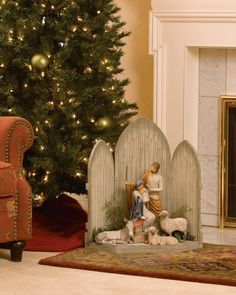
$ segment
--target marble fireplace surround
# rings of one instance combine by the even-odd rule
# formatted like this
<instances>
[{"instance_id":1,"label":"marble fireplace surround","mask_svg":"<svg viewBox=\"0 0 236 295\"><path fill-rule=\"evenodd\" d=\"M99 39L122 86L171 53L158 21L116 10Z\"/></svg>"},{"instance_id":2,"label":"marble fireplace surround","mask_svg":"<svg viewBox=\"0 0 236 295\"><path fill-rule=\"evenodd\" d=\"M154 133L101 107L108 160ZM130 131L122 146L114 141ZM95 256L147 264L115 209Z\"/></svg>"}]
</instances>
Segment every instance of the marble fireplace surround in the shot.
<instances>
[{"instance_id":1,"label":"marble fireplace surround","mask_svg":"<svg viewBox=\"0 0 236 295\"><path fill-rule=\"evenodd\" d=\"M150 51L154 56L154 82L153 117L155 122L164 132L170 144L171 152L183 139L187 139L199 154L199 105L200 89L199 85L200 75L200 53L202 49L212 50L225 49L230 50L236 49L236 1L234 0L165 0L152 0L152 10L150 13ZM214 214L202 212L202 224L217 226L219 222L219 194L217 189L214 197L216 205ZM232 93L227 93L227 88L218 95L234 94ZM202 173L203 177L208 177L207 173ZM207 182L203 178L202 183ZM213 170L212 174L217 173Z\"/></svg>"}]
</instances>

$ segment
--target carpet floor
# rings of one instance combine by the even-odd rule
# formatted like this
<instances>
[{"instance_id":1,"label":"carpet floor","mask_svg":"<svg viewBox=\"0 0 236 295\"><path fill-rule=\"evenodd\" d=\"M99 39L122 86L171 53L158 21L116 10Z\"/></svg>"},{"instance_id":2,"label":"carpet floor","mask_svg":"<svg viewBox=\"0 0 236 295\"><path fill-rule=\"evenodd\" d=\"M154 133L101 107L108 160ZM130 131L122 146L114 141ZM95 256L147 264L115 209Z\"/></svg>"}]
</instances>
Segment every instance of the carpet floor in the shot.
<instances>
[{"instance_id":1,"label":"carpet floor","mask_svg":"<svg viewBox=\"0 0 236 295\"><path fill-rule=\"evenodd\" d=\"M87 214L82 208L76 200L66 195L61 195L57 198L45 201L42 206L33 210L32 234L32 238L27 241L25 250L32 251L61 252L84 246L84 236L86 228Z\"/></svg>"},{"instance_id":2,"label":"carpet floor","mask_svg":"<svg viewBox=\"0 0 236 295\"><path fill-rule=\"evenodd\" d=\"M62 267L76 268L88 270L133 275L169 279L206 283L223 285L236 286L236 247L232 246L204 244L203 248L186 252L170 253L143 253L139 254L133 253L113 253L90 248L80 248L69 251L47 258L40 260L38 264Z\"/></svg>"}]
</instances>

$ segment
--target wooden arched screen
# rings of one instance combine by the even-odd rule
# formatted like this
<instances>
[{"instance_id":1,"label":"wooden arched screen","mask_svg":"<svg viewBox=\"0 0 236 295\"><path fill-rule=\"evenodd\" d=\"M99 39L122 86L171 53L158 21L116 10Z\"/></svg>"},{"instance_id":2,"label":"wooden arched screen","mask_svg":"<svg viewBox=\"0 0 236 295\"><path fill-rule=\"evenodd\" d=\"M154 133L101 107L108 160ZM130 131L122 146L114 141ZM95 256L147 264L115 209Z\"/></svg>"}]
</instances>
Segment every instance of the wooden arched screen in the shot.
<instances>
[{"instance_id":1,"label":"wooden arched screen","mask_svg":"<svg viewBox=\"0 0 236 295\"><path fill-rule=\"evenodd\" d=\"M162 194L162 203L165 208L167 205L167 196L169 195L170 161L170 150L166 139L160 128L150 120L145 118L140 118L128 126L121 135L116 146L115 153L115 193L117 197L125 198L126 191L125 190L125 182L128 181L134 182L147 171L151 163L155 161L159 162L161 166L160 173L163 177L164 181L164 186Z\"/></svg>"},{"instance_id":2,"label":"wooden arched screen","mask_svg":"<svg viewBox=\"0 0 236 295\"><path fill-rule=\"evenodd\" d=\"M171 162L171 177L170 181L171 187L171 191L168 202L169 204L168 209L172 215L175 211L186 205L187 212L185 217L189 220L189 229L190 234L194 236L196 240L201 241L200 216L201 187L200 164L196 153L194 149L187 141L182 141L177 147L173 155Z\"/></svg>"},{"instance_id":3,"label":"wooden arched screen","mask_svg":"<svg viewBox=\"0 0 236 295\"><path fill-rule=\"evenodd\" d=\"M114 162L112 153L106 143L100 139L94 147L91 154L88 165L88 238L87 238L89 242L91 238L93 230L99 228L103 228L106 226L105 213L104 207L106 202L113 198L114 190Z\"/></svg>"}]
</instances>

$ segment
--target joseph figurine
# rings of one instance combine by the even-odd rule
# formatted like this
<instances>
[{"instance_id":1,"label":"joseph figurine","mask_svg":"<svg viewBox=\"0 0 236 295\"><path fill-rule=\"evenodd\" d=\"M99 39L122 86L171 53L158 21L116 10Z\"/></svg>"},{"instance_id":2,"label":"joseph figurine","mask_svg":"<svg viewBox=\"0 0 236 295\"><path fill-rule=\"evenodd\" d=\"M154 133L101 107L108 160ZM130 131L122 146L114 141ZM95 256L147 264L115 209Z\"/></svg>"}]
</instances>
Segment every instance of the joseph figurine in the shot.
<instances>
[{"instance_id":1,"label":"joseph figurine","mask_svg":"<svg viewBox=\"0 0 236 295\"><path fill-rule=\"evenodd\" d=\"M142 177L142 179L147 188L148 188L150 197L148 207L151 212L157 217L159 217L159 213L160 213L162 209L161 202L160 193L163 189L163 179L161 175L158 172L160 168L160 164L157 162L153 162L150 167L150 168L147 172L146 171Z\"/></svg>"}]
</instances>

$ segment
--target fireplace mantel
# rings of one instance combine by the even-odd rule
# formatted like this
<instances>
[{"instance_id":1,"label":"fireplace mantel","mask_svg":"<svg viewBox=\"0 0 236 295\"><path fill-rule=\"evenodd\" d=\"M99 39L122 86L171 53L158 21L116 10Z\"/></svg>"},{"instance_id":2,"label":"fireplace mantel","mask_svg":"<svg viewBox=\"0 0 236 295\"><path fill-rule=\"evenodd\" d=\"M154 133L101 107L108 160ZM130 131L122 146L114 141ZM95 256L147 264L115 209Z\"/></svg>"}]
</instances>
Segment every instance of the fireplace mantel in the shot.
<instances>
[{"instance_id":1,"label":"fireplace mantel","mask_svg":"<svg viewBox=\"0 0 236 295\"><path fill-rule=\"evenodd\" d=\"M152 10L150 14L150 51L154 56L154 83L153 106L153 119L167 137L172 154L179 142L186 140L192 144L201 158L202 178L202 204L201 215L203 224L216 226L219 222L220 206L222 211L222 200L220 196L219 159L220 152L216 134L219 134L219 124L208 125L212 128L204 128L211 131L204 139L201 134L203 127L199 122L207 122L206 117L213 117L215 123L219 116L216 108L214 114L211 110L202 117L203 99L200 89L202 89L202 81L208 81L204 83L208 95L204 99L204 103L209 103L215 99L214 106L216 106L219 95L235 95L236 90L235 81L236 51L230 49L236 49L236 0L231 0L152 0ZM210 58L200 70L200 60L202 64L199 53L207 52L209 56L213 53L214 64L210 73L210 83L208 83L209 74L204 72L208 67ZM222 73L225 80L217 96L211 96L211 87L219 82L216 73ZM225 60L231 59L231 64L224 63L225 73L220 65L224 64L216 58L216 52L225 52ZM201 148L203 142L208 148L207 144L214 145L214 152L209 153ZM230 79L231 83L224 83Z\"/></svg>"},{"instance_id":2,"label":"fireplace mantel","mask_svg":"<svg viewBox=\"0 0 236 295\"><path fill-rule=\"evenodd\" d=\"M178 142L185 139L192 143L196 150L198 150L198 107L199 77L199 48L236 48L236 0L177 0L152 0L152 10L150 14L150 51L154 56L154 90L153 117L155 122L163 131L167 137L172 151L174 150Z\"/></svg>"},{"instance_id":3,"label":"fireplace mantel","mask_svg":"<svg viewBox=\"0 0 236 295\"><path fill-rule=\"evenodd\" d=\"M229 13L234 11L235 12L236 11L236 7L235 0L181 0L152 0L151 2L152 10L155 10L161 12L202 12L211 14L212 13Z\"/></svg>"}]
</instances>

